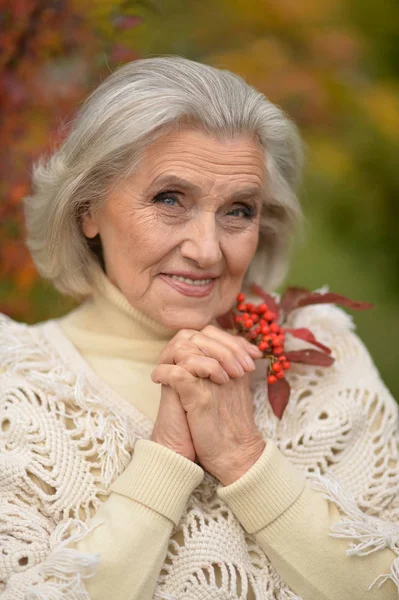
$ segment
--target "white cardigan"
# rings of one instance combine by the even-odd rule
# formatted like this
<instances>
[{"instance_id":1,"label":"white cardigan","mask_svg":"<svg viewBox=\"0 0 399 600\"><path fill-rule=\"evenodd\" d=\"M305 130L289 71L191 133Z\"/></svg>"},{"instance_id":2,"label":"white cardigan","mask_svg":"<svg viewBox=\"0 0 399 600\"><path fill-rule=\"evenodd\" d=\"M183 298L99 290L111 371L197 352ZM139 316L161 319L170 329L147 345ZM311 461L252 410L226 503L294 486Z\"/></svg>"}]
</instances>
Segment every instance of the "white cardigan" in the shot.
<instances>
[{"instance_id":1,"label":"white cardigan","mask_svg":"<svg viewBox=\"0 0 399 600\"><path fill-rule=\"evenodd\" d=\"M0 597L4 600L84 600L90 597L94 600L148 598L134 589L134 567L124 566L129 591L119 596L117 581L112 581L112 569L107 571L112 596L89 586L103 561L112 561L112 539L97 536L106 518L104 508L113 497L128 497L167 517L172 535L154 592L154 599L236 599L240 598L325 600L396 599L399 586L399 514L398 407L380 378L364 346L354 333L350 317L335 306L327 305L303 308L292 313L290 327L308 327L320 341L331 348L336 361L329 369L295 364L287 374L291 387L291 398L281 421L275 417L267 400L264 364L260 363L253 380L256 424L267 442L265 453L243 478L224 488L200 467L149 441L152 423L97 377L64 335L56 320L29 327L0 316ZM147 488L155 477L164 477L164 485L173 487L174 477L180 486L179 502L154 506ZM152 459L162 466L150 475ZM296 340L290 346L297 348L309 345Z\"/></svg>"}]
</instances>

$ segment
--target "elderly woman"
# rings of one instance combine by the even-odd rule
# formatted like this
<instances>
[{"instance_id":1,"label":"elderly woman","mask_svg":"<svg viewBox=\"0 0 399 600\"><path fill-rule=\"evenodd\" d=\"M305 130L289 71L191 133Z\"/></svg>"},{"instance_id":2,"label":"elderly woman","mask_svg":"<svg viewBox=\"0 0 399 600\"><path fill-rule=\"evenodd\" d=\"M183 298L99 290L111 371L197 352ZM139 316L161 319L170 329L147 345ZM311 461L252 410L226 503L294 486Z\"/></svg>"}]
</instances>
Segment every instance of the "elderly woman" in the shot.
<instances>
[{"instance_id":1,"label":"elderly woman","mask_svg":"<svg viewBox=\"0 0 399 600\"><path fill-rule=\"evenodd\" d=\"M295 193L301 162L300 142L295 127L264 96L231 73L180 58L168 57L140 60L126 65L106 79L84 104L61 148L34 169L34 191L25 203L29 247L39 272L62 292L83 300L80 306L62 318L27 327L2 316L0 336L1 377L0 398L0 583L2 600L74 600L219 599L390 600L398 597L399 573L398 410L344 312L330 305L302 308L293 319L295 327L307 327L331 348L336 363L329 369L295 366L288 372L292 396L281 421L274 415L268 397L261 351L243 338L218 327L216 319L233 307L238 293L254 280L271 290L281 281L288 244L301 215Z\"/></svg>"}]
</instances>

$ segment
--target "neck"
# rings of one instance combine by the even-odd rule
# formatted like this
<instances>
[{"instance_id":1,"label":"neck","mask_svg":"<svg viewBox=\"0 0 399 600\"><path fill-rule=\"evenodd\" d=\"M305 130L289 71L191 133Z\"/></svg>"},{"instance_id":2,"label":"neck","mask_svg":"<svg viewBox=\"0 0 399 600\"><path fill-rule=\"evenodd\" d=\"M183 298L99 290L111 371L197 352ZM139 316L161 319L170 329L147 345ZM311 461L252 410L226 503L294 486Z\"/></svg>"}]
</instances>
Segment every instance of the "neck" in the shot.
<instances>
[{"instance_id":1,"label":"neck","mask_svg":"<svg viewBox=\"0 0 399 600\"><path fill-rule=\"evenodd\" d=\"M94 272L92 295L77 308L62 319L63 325L82 328L101 335L105 335L127 340L132 340L166 342L172 338L177 331L166 327L132 306L121 292L107 277L99 265Z\"/></svg>"}]
</instances>

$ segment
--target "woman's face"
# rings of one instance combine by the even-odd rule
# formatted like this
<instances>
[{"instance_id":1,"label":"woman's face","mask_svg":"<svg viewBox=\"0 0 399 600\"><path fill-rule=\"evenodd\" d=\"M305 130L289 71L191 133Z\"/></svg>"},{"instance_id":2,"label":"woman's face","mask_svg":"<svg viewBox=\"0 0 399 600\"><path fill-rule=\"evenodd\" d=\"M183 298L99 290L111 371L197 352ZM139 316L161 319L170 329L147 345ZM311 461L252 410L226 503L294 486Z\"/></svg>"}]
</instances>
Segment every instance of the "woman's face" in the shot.
<instances>
[{"instance_id":1,"label":"woman's face","mask_svg":"<svg viewBox=\"0 0 399 600\"><path fill-rule=\"evenodd\" d=\"M84 217L82 225L86 237L93 237L99 233L102 241L107 275L132 305L166 326L175 329L187 328L200 329L231 308L241 287L243 278L257 248L259 229L259 219L265 180L264 152L259 143L248 135L240 135L229 141L222 141L214 136L187 126L180 130L166 133L148 146L138 167L132 175L118 184L97 211Z\"/></svg>"}]
</instances>

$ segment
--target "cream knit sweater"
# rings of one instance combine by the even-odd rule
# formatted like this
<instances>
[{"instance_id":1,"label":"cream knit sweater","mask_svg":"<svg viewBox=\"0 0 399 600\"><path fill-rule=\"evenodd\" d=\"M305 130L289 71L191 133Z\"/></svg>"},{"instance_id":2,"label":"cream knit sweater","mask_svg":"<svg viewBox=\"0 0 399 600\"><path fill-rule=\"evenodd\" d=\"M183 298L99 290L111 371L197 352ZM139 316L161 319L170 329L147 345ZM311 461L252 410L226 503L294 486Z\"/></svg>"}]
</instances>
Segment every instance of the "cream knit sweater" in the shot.
<instances>
[{"instance_id":1,"label":"cream knit sweater","mask_svg":"<svg viewBox=\"0 0 399 600\"><path fill-rule=\"evenodd\" d=\"M399 596L399 518L398 407L381 381L363 344L353 332L350 317L331 305L303 308L293 313L292 326L309 327L319 340L332 347L336 363L327 369L295 365L289 374L293 394L281 422L272 414L264 381L265 366L261 362L253 378L256 423L267 442L263 455L243 477L225 488L196 464L149 440L158 409L160 389L149 379L158 355L173 333L134 310L105 276L98 274L94 297L62 319L31 326L16 323L5 317L0 318L0 599L5 600L126 600L171 599L391 600Z\"/></svg>"}]
</instances>

